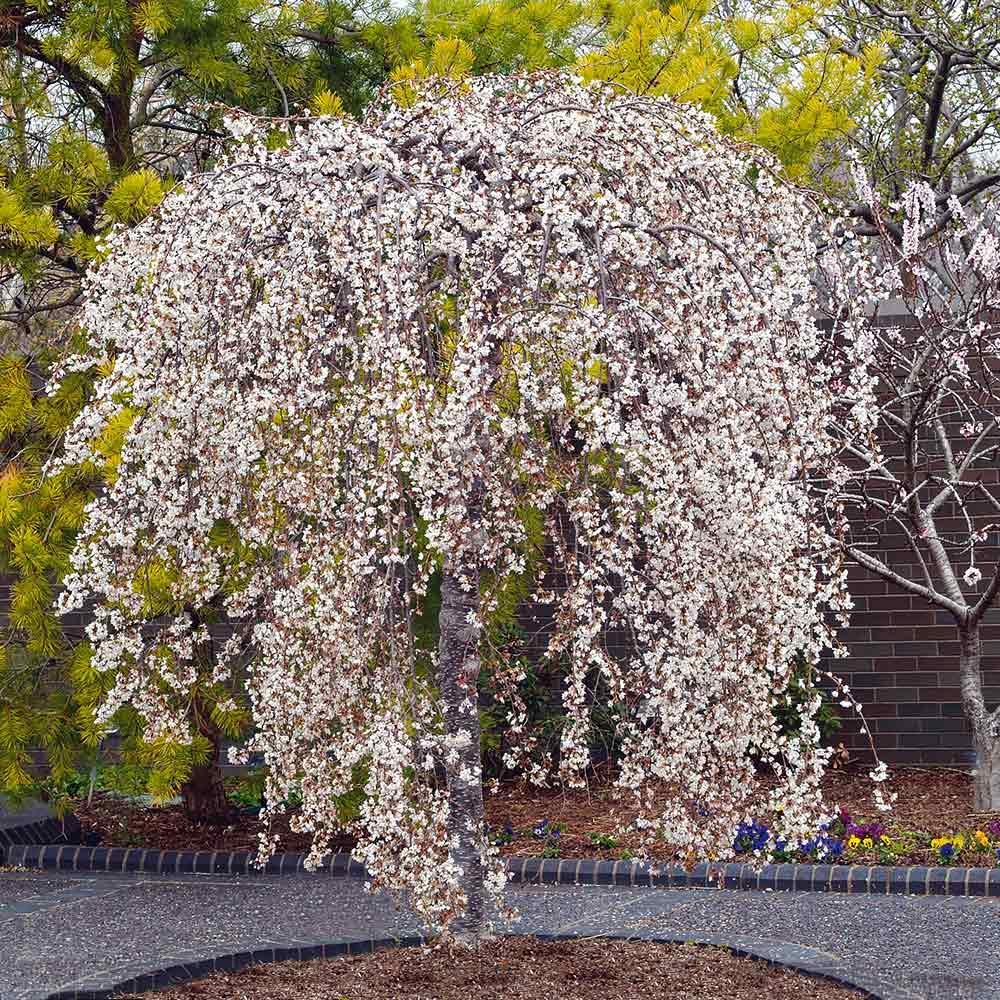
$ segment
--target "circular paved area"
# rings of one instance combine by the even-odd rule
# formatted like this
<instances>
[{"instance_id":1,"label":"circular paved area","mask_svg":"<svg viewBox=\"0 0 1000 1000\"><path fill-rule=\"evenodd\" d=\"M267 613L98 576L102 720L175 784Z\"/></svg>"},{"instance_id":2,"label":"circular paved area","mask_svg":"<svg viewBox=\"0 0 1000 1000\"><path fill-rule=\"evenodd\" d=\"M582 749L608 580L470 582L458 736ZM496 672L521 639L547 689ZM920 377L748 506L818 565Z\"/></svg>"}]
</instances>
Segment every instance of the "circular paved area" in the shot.
<instances>
[{"instance_id":1,"label":"circular paved area","mask_svg":"<svg viewBox=\"0 0 1000 1000\"><path fill-rule=\"evenodd\" d=\"M411 913L383 895L365 895L361 881L327 876L158 876L0 872L0 999L41 1000L58 993L106 989L148 972L201 959L260 949L409 936L421 932ZM726 944L855 983L886 1000L1000 1000L1000 901L964 897L866 896L829 893L687 890L589 886L510 886L509 895L522 914L513 932L688 939Z\"/></svg>"}]
</instances>

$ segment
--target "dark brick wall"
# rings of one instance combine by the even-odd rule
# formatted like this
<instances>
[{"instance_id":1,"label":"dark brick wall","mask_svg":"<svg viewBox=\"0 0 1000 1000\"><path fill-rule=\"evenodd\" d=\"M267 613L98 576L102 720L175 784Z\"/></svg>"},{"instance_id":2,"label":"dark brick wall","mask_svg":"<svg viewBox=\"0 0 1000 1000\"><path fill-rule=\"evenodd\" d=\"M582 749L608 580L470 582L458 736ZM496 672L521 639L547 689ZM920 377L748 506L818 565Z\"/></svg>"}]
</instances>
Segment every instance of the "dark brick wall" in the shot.
<instances>
[{"instance_id":1,"label":"dark brick wall","mask_svg":"<svg viewBox=\"0 0 1000 1000\"><path fill-rule=\"evenodd\" d=\"M848 627L841 634L850 654L847 658L828 662L831 669L846 681L862 706L880 756L889 763L969 766L971 762L971 741L960 703L957 632L951 617L860 568L852 567L848 575L855 608ZM988 702L1000 699L1000 610L990 612L984 631L984 681ZM839 738L853 754L870 755L870 742L847 712L847 718Z\"/></svg>"}]
</instances>

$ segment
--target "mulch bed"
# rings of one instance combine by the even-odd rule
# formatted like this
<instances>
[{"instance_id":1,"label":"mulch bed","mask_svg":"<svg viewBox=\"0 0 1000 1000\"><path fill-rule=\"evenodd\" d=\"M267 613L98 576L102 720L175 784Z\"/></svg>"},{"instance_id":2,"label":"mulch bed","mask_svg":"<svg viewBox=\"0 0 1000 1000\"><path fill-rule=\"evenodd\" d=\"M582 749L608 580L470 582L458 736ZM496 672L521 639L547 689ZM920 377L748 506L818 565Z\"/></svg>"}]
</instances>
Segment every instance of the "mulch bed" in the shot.
<instances>
[{"instance_id":1,"label":"mulch bed","mask_svg":"<svg viewBox=\"0 0 1000 1000\"><path fill-rule=\"evenodd\" d=\"M619 802L607 776L597 775L585 790L538 789L518 783L505 785L486 801L487 820L494 835L507 830L501 852L508 856L623 859L638 851L640 838L624 830L636 815L628 803ZM990 816L972 811L972 783L969 774L952 769L903 767L893 770L889 787L898 797L892 814L879 815L872 802L872 784L864 767L848 766L829 772L824 785L827 803L845 808L857 823L882 821L898 846L894 862L857 849L850 859L852 863L938 864L929 837L984 828ZM90 806L83 800L72 805L88 842L109 846L212 850L256 851L260 824L255 814L243 812L228 826L196 826L188 821L180 806L144 807L98 792ZM280 851L307 851L311 840L309 835L289 832L286 817L276 822L275 829L281 834ZM970 843L960 863L984 865L998 865L994 847L973 853ZM350 851L354 841L346 837L333 845L333 850Z\"/></svg>"},{"instance_id":2,"label":"mulch bed","mask_svg":"<svg viewBox=\"0 0 1000 1000\"><path fill-rule=\"evenodd\" d=\"M142 847L166 850L208 850L256 852L261 824L255 814L244 812L236 815L231 823L224 826L196 825L187 818L181 806L147 807L113 795L97 792L89 805L85 799L72 802L72 810L80 821L83 840L94 845L121 847ZM275 821L274 828L281 835L280 850L295 852L309 851L312 835L290 832L287 816ZM353 838L344 838L334 849L349 851L354 843Z\"/></svg>"},{"instance_id":3,"label":"mulch bed","mask_svg":"<svg viewBox=\"0 0 1000 1000\"><path fill-rule=\"evenodd\" d=\"M467 1000L471 997L489 997L495 1000L664 1000L755 1000L763 995L773 1000L844 1000L864 995L853 990L754 960L736 957L721 949L701 946L599 941L544 942L528 938L503 938L488 943L477 950L426 947L388 950L358 957L254 966L236 973L222 973L157 992L157 1000L302 1000L395 1000L400 997L427 1000Z\"/></svg>"},{"instance_id":4,"label":"mulch bed","mask_svg":"<svg viewBox=\"0 0 1000 1000\"><path fill-rule=\"evenodd\" d=\"M627 802L616 802L615 790L605 781L597 780L585 791L566 791L506 786L486 802L488 822L493 830L514 829L513 840L502 848L504 855L539 856L547 845L556 847L552 838L534 832L538 824L547 820L549 829L559 826L558 857L620 859L638 848L640 841L635 834L617 832L637 815ZM890 836L897 837L915 832L929 837L981 828L991 815L972 811L972 779L968 773L944 768L899 767L892 770L888 788L898 795L891 814L880 814L872 801L872 784L867 767L850 765L828 772L824 782L824 797L831 808L838 806L850 813L855 823L883 822ZM934 852L928 847L902 853L899 864L927 864ZM614 844L603 845L597 841L613 838ZM996 864L995 854L981 863Z\"/></svg>"}]
</instances>

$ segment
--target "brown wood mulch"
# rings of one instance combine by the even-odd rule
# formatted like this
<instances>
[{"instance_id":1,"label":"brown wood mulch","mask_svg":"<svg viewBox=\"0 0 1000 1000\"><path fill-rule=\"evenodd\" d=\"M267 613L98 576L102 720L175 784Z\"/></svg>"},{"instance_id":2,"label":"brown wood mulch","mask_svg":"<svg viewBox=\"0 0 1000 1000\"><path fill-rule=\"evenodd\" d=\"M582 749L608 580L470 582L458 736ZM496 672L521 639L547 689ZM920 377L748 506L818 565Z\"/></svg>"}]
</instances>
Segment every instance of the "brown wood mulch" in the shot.
<instances>
[{"instance_id":1,"label":"brown wood mulch","mask_svg":"<svg viewBox=\"0 0 1000 1000\"><path fill-rule=\"evenodd\" d=\"M620 801L607 776L597 775L585 790L540 789L511 782L487 797L486 810L491 832L513 831L509 842L501 845L506 856L539 856L545 854L566 858L625 859L640 848L638 836L623 830L636 816L629 803ZM896 864L928 864L934 860L929 837L985 828L990 816L972 811L972 778L965 772L941 768L900 767L892 770L889 788L899 795L892 814L879 814L872 803L872 785L865 768L850 765L828 772L824 787L827 802L849 811L855 823L882 821L897 845ZM147 808L99 792L90 805L81 800L72 805L85 833L104 846L130 846L166 849L256 851L260 824L255 815L242 814L227 826L196 826L186 818L180 806ZM285 817L274 827L281 835L279 851L306 851L310 845L310 835L291 833ZM997 865L995 848L974 853L970 844L961 864ZM560 830L557 838L535 828L544 821ZM334 850L350 851L353 842L346 837L332 846ZM890 863L886 859L872 857L870 863ZM850 860L864 862L862 854Z\"/></svg>"},{"instance_id":2,"label":"brown wood mulch","mask_svg":"<svg viewBox=\"0 0 1000 1000\"><path fill-rule=\"evenodd\" d=\"M227 825L200 825L192 823L185 815L182 806L147 807L116 796L97 792L90 803L83 799L72 802L72 811L80 821L83 838L94 837L101 846L158 848L164 850L211 850L256 852L261 824L255 815L239 814ZM312 835L290 832L286 816L275 822L274 829L281 834L280 850L301 852L309 850ZM336 849L350 850L353 840L345 839Z\"/></svg>"},{"instance_id":3,"label":"brown wood mulch","mask_svg":"<svg viewBox=\"0 0 1000 1000\"><path fill-rule=\"evenodd\" d=\"M409 997L424 1000L472 1000L481 996L499 1000L694 1000L752 1000L766 995L770 1000L846 1000L864 995L836 984L746 958L738 958L723 949L703 946L586 940L545 942L529 938L500 938L474 951L443 946L386 950L358 957L252 966L237 973L221 973L155 993L158 1000L392 1000Z\"/></svg>"},{"instance_id":4,"label":"brown wood mulch","mask_svg":"<svg viewBox=\"0 0 1000 1000\"><path fill-rule=\"evenodd\" d=\"M637 814L627 801L619 800L608 781L597 780L585 791L566 791L506 786L486 800L487 819L493 829L513 828L515 836L511 843L502 848L504 855L536 856L555 841L534 835L535 826L542 820L561 828L558 840L559 857L617 859L638 848L640 841L635 834L619 831L630 824ZM855 824L882 822L891 837L909 842L915 833L924 835L922 839L983 828L992 816L972 811L972 778L967 772L944 768L902 767L890 769L889 789L898 795L892 811L886 815L877 811L872 798L873 785L866 766L849 765L828 772L824 781L824 797L831 809L838 806L850 814ZM930 848L914 847L901 853L898 864L927 864L932 853ZM594 838L613 838L614 845L602 846ZM991 852L992 864L996 864L996 855Z\"/></svg>"}]
</instances>

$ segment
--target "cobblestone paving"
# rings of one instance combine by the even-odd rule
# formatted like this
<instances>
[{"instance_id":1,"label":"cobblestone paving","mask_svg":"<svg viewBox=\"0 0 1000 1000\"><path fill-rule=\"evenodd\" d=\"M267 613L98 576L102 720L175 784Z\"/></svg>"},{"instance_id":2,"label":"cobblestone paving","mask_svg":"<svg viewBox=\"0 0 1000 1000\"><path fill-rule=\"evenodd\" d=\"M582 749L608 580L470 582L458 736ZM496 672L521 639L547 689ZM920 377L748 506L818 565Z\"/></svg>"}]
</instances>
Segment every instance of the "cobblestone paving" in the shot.
<instances>
[{"instance_id":1,"label":"cobblestone paving","mask_svg":"<svg viewBox=\"0 0 1000 1000\"><path fill-rule=\"evenodd\" d=\"M0 1000L43 1000L57 994L109 990L140 975L202 959L274 948L412 936L421 932L411 913L385 896L365 894L361 881L320 875L272 876L148 876L0 872ZM699 940L727 945L851 982L886 1000L1000 1000L1000 903L965 897L866 896L825 893L654 889L590 886L511 886L509 896L522 914L514 932L545 934Z\"/></svg>"}]
</instances>

